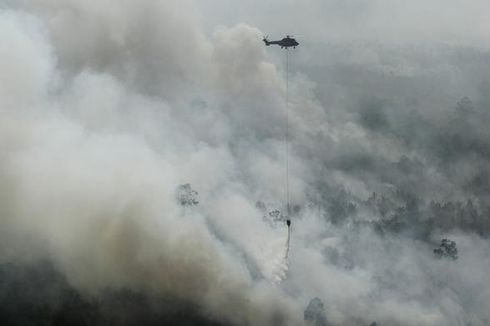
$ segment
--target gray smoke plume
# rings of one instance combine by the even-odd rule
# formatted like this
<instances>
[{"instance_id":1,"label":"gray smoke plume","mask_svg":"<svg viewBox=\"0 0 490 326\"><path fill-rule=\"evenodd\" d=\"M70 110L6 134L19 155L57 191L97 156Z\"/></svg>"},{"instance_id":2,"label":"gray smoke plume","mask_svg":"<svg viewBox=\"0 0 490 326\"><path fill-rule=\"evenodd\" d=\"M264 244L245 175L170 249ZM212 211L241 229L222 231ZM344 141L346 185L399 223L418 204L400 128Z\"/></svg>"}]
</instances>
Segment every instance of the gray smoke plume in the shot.
<instances>
[{"instance_id":1,"label":"gray smoke plume","mask_svg":"<svg viewBox=\"0 0 490 326\"><path fill-rule=\"evenodd\" d=\"M42 316L67 323L73 318L91 324L119 323L127 316L128 324L153 323L145 317L172 324L301 325L313 297L322 303L322 323L336 325L466 325L489 324L490 275L489 170L490 145L489 122L490 53L485 46L488 3L478 0L471 9L460 0L451 8L443 1L424 2L312 1L293 4L252 2L132 1L29 0L0 3L0 284L1 315L25 324L18 310L32 317ZM284 221L264 220L264 211L285 212L285 56L278 48L265 48L261 42L264 33L280 37L292 25L301 46L290 54L290 182L293 213L290 251L284 263L284 244L288 238ZM457 244L457 259L435 259L433 251L445 238ZM200 198L184 208L175 191L180 185ZM69 315L70 307L85 314ZM36 284L49 284L35 293Z\"/></svg>"}]
</instances>

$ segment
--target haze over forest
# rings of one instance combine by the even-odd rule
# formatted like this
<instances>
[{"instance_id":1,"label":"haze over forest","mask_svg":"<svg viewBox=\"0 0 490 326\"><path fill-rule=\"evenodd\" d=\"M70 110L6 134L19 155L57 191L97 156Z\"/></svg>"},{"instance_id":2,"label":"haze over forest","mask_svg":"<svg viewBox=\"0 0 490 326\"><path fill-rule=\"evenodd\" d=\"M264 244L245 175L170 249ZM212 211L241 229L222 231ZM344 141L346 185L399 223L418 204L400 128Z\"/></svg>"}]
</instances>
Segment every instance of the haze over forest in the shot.
<instances>
[{"instance_id":1,"label":"haze over forest","mask_svg":"<svg viewBox=\"0 0 490 326\"><path fill-rule=\"evenodd\" d=\"M9 325L482 325L490 325L490 128L490 26L488 1L316 0L301 1L175 0L0 0L0 253L0 322ZM301 44L289 52L289 102L286 106L286 50L263 44L263 36L276 40L290 34ZM287 106L289 110L289 179L292 213L291 239L286 226L286 158L285 135Z\"/></svg>"}]
</instances>

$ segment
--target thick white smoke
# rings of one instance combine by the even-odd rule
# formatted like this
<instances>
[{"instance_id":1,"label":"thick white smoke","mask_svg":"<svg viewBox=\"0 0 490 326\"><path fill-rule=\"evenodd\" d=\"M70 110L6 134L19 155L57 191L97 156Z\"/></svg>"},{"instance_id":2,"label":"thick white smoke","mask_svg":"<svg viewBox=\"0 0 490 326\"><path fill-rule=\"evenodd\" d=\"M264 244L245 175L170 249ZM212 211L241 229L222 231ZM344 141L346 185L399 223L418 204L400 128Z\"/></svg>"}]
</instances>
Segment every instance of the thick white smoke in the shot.
<instances>
[{"instance_id":1,"label":"thick white smoke","mask_svg":"<svg viewBox=\"0 0 490 326\"><path fill-rule=\"evenodd\" d=\"M430 244L405 234L381 234L362 224L380 220L380 215L359 204L357 219L341 225L333 222L342 215L354 215L339 189L361 202L374 192L395 188L452 199L475 195L478 208L487 197L462 185L474 169L472 161L461 163L462 169L444 166L418 138L404 139L404 115L395 110L406 105L419 115L417 101L381 103L396 108L387 113L351 97L360 77L363 89L378 86L358 71L338 72L348 65L372 69L364 73L401 75L402 83L411 75L422 75L427 58L415 58L419 66L380 57L367 46L359 57L342 48L328 57L326 77L316 78L323 68L304 65L305 55L298 51L297 64L311 70L291 72L291 195L295 209L290 251L285 261L286 223L269 221L267 211L285 208L284 173L285 82L282 62L274 62L261 43L262 31L247 24L216 27L212 35L205 34L198 6L191 1L127 1L36 0L5 3L0 10L0 247L0 263L50 260L76 290L96 296L106 289L128 289L198 306L202 315L221 322L240 325L302 325L304 309L312 297L322 298L330 324L363 325L376 321L381 325L485 325L490 317L485 305L490 300L488 240L457 229L450 234L459 245L459 261L434 261ZM199 205L183 210L175 198L175 189L186 182L199 192ZM439 122L440 112L429 106L426 133ZM340 194L329 212L323 204ZM412 165L420 164L422 177L410 171ZM268 208L264 211L256 202L261 201ZM338 76L345 84L331 82ZM410 219L418 213L407 209ZM315 65L324 58L315 56ZM399 176L400 184L390 183ZM453 170L458 178L447 176ZM438 235L430 234L436 244ZM485 139L485 133L474 138Z\"/></svg>"},{"instance_id":2,"label":"thick white smoke","mask_svg":"<svg viewBox=\"0 0 490 326\"><path fill-rule=\"evenodd\" d=\"M238 101L248 101L241 89L258 84L249 96L254 96L263 80L271 80L270 89L278 88L275 101L270 95L264 102L276 101L274 117L280 116L280 79L272 65L266 63L260 44L252 44L259 32L247 26L217 32L215 46L200 32L193 13L182 9L180 2L121 2L114 6L110 3L64 2L41 2L1 11L0 28L6 37L0 49L2 118L1 123L2 262L50 258L76 288L93 293L108 288L129 288L198 304L208 314L219 320L240 324L271 324L279 314L286 323L301 321L301 308L265 280L255 282L242 255L256 260L260 271L268 265L256 256L261 250L247 245L259 237L266 248L268 239L274 239L274 233L258 234L265 226L240 173L238 159L226 144L235 137L227 121L235 114L245 119L249 113L224 112L193 104L204 94L208 97L228 95L233 102L235 94L242 94ZM175 187L188 181L201 192L202 209L192 214L183 214L174 197ZM243 56L240 49L249 49L254 56ZM225 60L235 67L228 71ZM247 59L240 62L237 54Z\"/></svg>"}]
</instances>

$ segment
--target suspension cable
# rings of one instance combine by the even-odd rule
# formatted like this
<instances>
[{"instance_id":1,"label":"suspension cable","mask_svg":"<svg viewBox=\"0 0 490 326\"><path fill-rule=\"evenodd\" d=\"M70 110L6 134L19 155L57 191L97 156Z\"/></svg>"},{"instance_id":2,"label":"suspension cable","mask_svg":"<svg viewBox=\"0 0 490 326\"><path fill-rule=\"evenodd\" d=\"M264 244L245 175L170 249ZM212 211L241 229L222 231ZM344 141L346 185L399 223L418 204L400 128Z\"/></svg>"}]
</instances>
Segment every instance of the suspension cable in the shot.
<instances>
[{"instance_id":1,"label":"suspension cable","mask_svg":"<svg viewBox=\"0 0 490 326\"><path fill-rule=\"evenodd\" d=\"M289 50L290 49L286 48L286 138L286 193L287 213L288 219L290 215L290 203L289 180Z\"/></svg>"}]
</instances>

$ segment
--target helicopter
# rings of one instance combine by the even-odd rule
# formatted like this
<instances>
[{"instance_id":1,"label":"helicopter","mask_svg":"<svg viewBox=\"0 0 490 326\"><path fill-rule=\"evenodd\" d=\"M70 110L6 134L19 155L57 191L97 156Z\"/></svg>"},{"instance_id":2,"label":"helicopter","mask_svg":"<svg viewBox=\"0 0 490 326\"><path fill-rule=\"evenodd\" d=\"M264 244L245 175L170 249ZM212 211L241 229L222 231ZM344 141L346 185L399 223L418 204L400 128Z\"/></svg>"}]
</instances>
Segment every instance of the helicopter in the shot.
<instances>
[{"instance_id":1,"label":"helicopter","mask_svg":"<svg viewBox=\"0 0 490 326\"><path fill-rule=\"evenodd\" d=\"M263 41L267 47L268 46L275 44L279 45L281 48L285 48L286 49L290 47L296 48L299 44L294 38L291 38L288 34L286 37L281 40L275 41L268 41L267 37L265 37L264 36Z\"/></svg>"}]
</instances>

